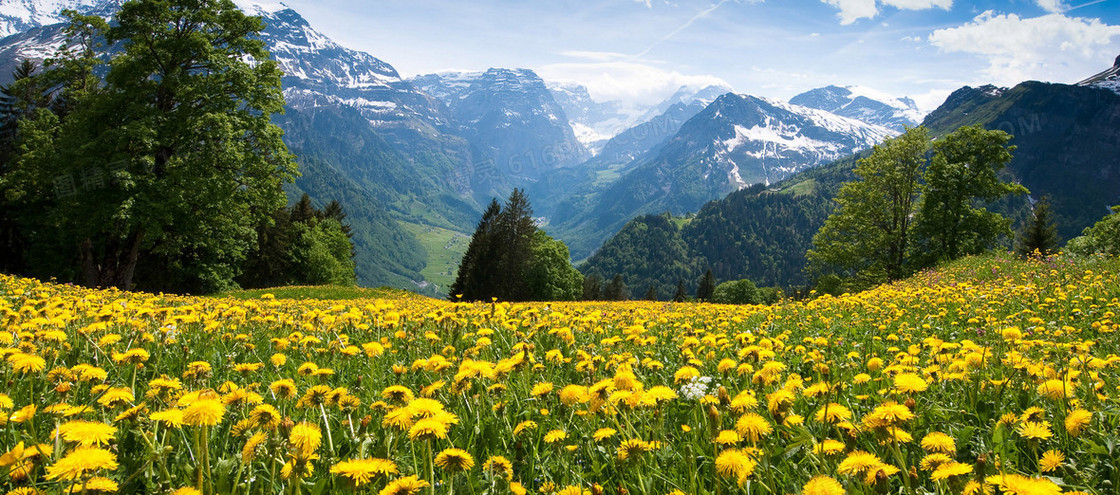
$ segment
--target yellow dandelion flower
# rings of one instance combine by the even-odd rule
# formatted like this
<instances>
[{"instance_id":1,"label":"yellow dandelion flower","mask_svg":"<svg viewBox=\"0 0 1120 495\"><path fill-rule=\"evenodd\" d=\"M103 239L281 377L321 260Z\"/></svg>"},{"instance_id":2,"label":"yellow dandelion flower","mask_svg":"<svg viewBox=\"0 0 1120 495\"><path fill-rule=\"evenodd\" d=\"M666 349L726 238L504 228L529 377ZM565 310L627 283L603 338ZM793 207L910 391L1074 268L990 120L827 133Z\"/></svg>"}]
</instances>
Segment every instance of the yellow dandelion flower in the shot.
<instances>
[{"instance_id":1,"label":"yellow dandelion flower","mask_svg":"<svg viewBox=\"0 0 1120 495\"><path fill-rule=\"evenodd\" d=\"M547 443L552 444L563 440L567 438L567 433L561 430L554 429L545 434L544 441Z\"/></svg>"},{"instance_id":2,"label":"yellow dandelion flower","mask_svg":"<svg viewBox=\"0 0 1120 495\"><path fill-rule=\"evenodd\" d=\"M600 428L593 433L593 439L597 442L613 437L618 431L612 428Z\"/></svg>"},{"instance_id":3,"label":"yellow dandelion flower","mask_svg":"<svg viewBox=\"0 0 1120 495\"><path fill-rule=\"evenodd\" d=\"M225 414L225 407L220 399L201 399L191 402L183 411L183 423L190 426L213 426L221 423L222 419Z\"/></svg>"},{"instance_id":4,"label":"yellow dandelion flower","mask_svg":"<svg viewBox=\"0 0 1120 495\"><path fill-rule=\"evenodd\" d=\"M330 473L339 475L348 478L355 487L359 487L370 482L377 477L386 477L399 472L396 464L389 460L376 458L343 461L336 464L330 469Z\"/></svg>"},{"instance_id":5,"label":"yellow dandelion flower","mask_svg":"<svg viewBox=\"0 0 1120 495\"><path fill-rule=\"evenodd\" d=\"M827 439L815 445L814 446L814 453L821 455L833 455L842 452L845 448L844 443L831 439Z\"/></svg>"},{"instance_id":6,"label":"yellow dandelion flower","mask_svg":"<svg viewBox=\"0 0 1120 495\"><path fill-rule=\"evenodd\" d=\"M76 443L81 447L96 447L107 445L116 436L117 428L111 425L99 422L79 420L65 422L57 428L57 432L65 441Z\"/></svg>"},{"instance_id":7,"label":"yellow dandelion flower","mask_svg":"<svg viewBox=\"0 0 1120 495\"><path fill-rule=\"evenodd\" d=\"M1051 379L1040 384L1037 389L1038 394L1043 397L1054 400L1059 400L1068 398L1073 396L1074 385L1058 379Z\"/></svg>"},{"instance_id":8,"label":"yellow dandelion flower","mask_svg":"<svg viewBox=\"0 0 1120 495\"><path fill-rule=\"evenodd\" d=\"M902 373L894 377L894 383L896 390L902 393L912 393L925 391L928 387L928 383L921 377L912 373Z\"/></svg>"},{"instance_id":9,"label":"yellow dandelion flower","mask_svg":"<svg viewBox=\"0 0 1120 495\"><path fill-rule=\"evenodd\" d=\"M419 440L442 439L447 438L448 428L448 424L437 418L424 418L415 422L409 430L408 436L410 440Z\"/></svg>"},{"instance_id":10,"label":"yellow dandelion flower","mask_svg":"<svg viewBox=\"0 0 1120 495\"><path fill-rule=\"evenodd\" d=\"M956 452L955 440L947 434L940 432L931 432L924 437L920 443L921 447L928 452L937 452L952 455Z\"/></svg>"},{"instance_id":11,"label":"yellow dandelion flower","mask_svg":"<svg viewBox=\"0 0 1120 495\"><path fill-rule=\"evenodd\" d=\"M456 448L447 448L439 453L433 462L442 469L449 472L454 472L469 471L475 464L473 456L465 450Z\"/></svg>"},{"instance_id":12,"label":"yellow dandelion flower","mask_svg":"<svg viewBox=\"0 0 1120 495\"><path fill-rule=\"evenodd\" d=\"M484 462L483 467L484 470L496 476L501 476L508 480L513 475L512 464L509 460L502 456L492 456Z\"/></svg>"},{"instance_id":13,"label":"yellow dandelion flower","mask_svg":"<svg viewBox=\"0 0 1120 495\"><path fill-rule=\"evenodd\" d=\"M749 455L742 451L737 449L728 449L721 452L717 457L715 463L717 473L724 478L733 478L738 481L751 476L757 464Z\"/></svg>"},{"instance_id":14,"label":"yellow dandelion flower","mask_svg":"<svg viewBox=\"0 0 1120 495\"><path fill-rule=\"evenodd\" d=\"M852 416L852 412L845 406L835 403L831 403L818 410L815 416L816 421L825 423L834 424L844 421L850 420Z\"/></svg>"},{"instance_id":15,"label":"yellow dandelion flower","mask_svg":"<svg viewBox=\"0 0 1120 495\"><path fill-rule=\"evenodd\" d=\"M166 426L179 428L183 423L183 411L180 409L169 409L162 411L154 412L149 415L149 419L153 421L158 421Z\"/></svg>"},{"instance_id":16,"label":"yellow dandelion flower","mask_svg":"<svg viewBox=\"0 0 1120 495\"><path fill-rule=\"evenodd\" d=\"M430 486L428 482L420 479L415 476L407 476L395 480L379 491L379 495L416 495L420 493L423 488Z\"/></svg>"},{"instance_id":17,"label":"yellow dandelion flower","mask_svg":"<svg viewBox=\"0 0 1120 495\"><path fill-rule=\"evenodd\" d=\"M92 473L102 470L113 470L118 467L116 455L109 451L94 447L79 447L52 465L47 468L46 480L54 480L77 481Z\"/></svg>"},{"instance_id":18,"label":"yellow dandelion flower","mask_svg":"<svg viewBox=\"0 0 1120 495\"><path fill-rule=\"evenodd\" d=\"M826 475L820 475L813 478L802 487L802 495L843 495L846 493L840 482Z\"/></svg>"},{"instance_id":19,"label":"yellow dandelion flower","mask_svg":"<svg viewBox=\"0 0 1120 495\"><path fill-rule=\"evenodd\" d=\"M289 433L289 444L297 451L302 453L306 456L318 450L321 444L322 438L322 434L320 429L317 425L306 422L300 422L292 427Z\"/></svg>"},{"instance_id":20,"label":"yellow dandelion flower","mask_svg":"<svg viewBox=\"0 0 1120 495\"><path fill-rule=\"evenodd\" d=\"M1069 412L1064 421L1065 428L1071 436L1078 437L1091 423L1093 414L1087 410L1081 409L1076 409Z\"/></svg>"},{"instance_id":21,"label":"yellow dandelion flower","mask_svg":"<svg viewBox=\"0 0 1120 495\"><path fill-rule=\"evenodd\" d=\"M882 464L882 462L878 456L864 451L854 451L847 456L837 467L837 472L841 474L855 476L863 473L874 466Z\"/></svg>"},{"instance_id":22,"label":"yellow dandelion flower","mask_svg":"<svg viewBox=\"0 0 1120 495\"><path fill-rule=\"evenodd\" d=\"M1050 472L1056 470L1064 463L1066 458L1061 451L1051 449L1044 452L1039 461L1040 470L1043 472Z\"/></svg>"},{"instance_id":23,"label":"yellow dandelion flower","mask_svg":"<svg viewBox=\"0 0 1120 495\"><path fill-rule=\"evenodd\" d=\"M948 479L954 476L961 476L969 474L973 472L973 465L961 463L954 461L950 461L939 465L933 472L931 475L931 479L935 481L939 481Z\"/></svg>"},{"instance_id":24,"label":"yellow dandelion flower","mask_svg":"<svg viewBox=\"0 0 1120 495\"><path fill-rule=\"evenodd\" d=\"M1017 430L1021 436L1030 440L1044 440L1052 437L1053 435L1049 423L1044 421L1038 422L1029 421L1022 424Z\"/></svg>"}]
</instances>

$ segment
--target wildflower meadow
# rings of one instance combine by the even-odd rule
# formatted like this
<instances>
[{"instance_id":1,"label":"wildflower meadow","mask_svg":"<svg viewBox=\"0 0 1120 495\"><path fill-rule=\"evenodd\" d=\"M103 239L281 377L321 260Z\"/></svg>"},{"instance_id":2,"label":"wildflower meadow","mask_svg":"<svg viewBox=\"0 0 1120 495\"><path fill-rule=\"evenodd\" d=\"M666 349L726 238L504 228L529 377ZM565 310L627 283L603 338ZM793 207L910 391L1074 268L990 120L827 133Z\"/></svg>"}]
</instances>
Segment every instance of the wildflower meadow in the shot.
<instances>
[{"instance_id":1,"label":"wildflower meadow","mask_svg":"<svg viewBox=\"0 0 1120 495\"><path fill-rule=\"evenodd\" d=\"M0 492L24 495L44 493L311 494L333 493L596 494L1112 494L1120 490L1120 351L1116 315L1120 310L1120 260L1058 256L1024 261L1003 255L970 258L865 292L760 306L643 302L597 303L454 303L403 294L387 299L311 300L184 297L83 289L0 275Z\"/></svg>"}]
</instances>

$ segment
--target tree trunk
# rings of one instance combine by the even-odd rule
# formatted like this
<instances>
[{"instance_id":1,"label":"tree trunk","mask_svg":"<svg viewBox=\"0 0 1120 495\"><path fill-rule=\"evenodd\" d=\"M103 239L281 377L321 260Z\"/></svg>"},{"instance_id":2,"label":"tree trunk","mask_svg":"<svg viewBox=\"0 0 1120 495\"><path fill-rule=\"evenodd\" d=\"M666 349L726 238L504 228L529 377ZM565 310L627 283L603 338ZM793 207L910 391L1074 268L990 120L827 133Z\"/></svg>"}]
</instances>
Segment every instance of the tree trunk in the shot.
<instances>
[{"instance_id":1,"label":"tree trunk","mask_svg":"<svg viewBox=\"0 0 1120 495\"><path fill-rule=\"evenodd\" d=\"M126 291L130 290L138 261L140 250L144 235L144 230L139 230L130 235L124 240L113 238L106 241L101 263L95 263L96 254L94 248L93 241L89 238L84 239L79 246L83 285L93 288L115 287Z\"/></svg>"}]
</instances>

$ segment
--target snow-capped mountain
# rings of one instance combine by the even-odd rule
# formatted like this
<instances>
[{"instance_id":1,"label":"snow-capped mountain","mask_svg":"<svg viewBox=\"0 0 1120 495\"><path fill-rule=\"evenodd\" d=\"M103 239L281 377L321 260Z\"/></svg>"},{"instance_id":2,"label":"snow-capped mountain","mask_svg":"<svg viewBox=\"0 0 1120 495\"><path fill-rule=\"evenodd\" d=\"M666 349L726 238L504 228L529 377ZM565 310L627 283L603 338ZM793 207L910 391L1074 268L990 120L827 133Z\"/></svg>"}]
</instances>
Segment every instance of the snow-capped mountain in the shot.
<instances>
[{"instance_id":1,"label":"snow-capped mountain","mask_svg":"<svg viewBox=\"0 0 1120 495\"><path fill-rule=\"evenodd\" d=\"M656 105L646 105L615 100L600 102L593 99L586 87L577 83L548 81L547 84L555 99L563 108L568 117L577 137L594 155L598 155L608 141L632 128L640 126L666 114L673 105L693 106L701 102L700 109L715 100L718 96L730 92L730 88L723 86L709 86L697 89L683 85L672 95Z\"/></svg>"},{"instance_id":2,"label":"snow-capped mountain","mask_svg":"<svg viewBox=\"0 0 1120 495\"><path fill-rule=\"evenodd\" d=\"M1115 61L1112 67L1080 82L1076 85L1083 86L1088 86L1108 89L1120 94L1120 56L1118 56Z\"/></svg>"},{"instance_id":3,"label":"snow-capped mountain","mask_svg":"<svg viewBox=\"0 0 1120 495\"><path fill-rule=\"evenodd\" d=\"M755 96L730 93L720 97L688 121L655 151L639 157L628 172L596 196L584 211L555 227L559 236L567 235L579 241L568 243L574 257L586 256L604 239L636 215L668 211L679 214L697 211L704 203L753 184L769 184L806 169L818 166L874 145L889 137L897 135L897 131L819 110Z\"/></svg>"},{"instance_id":4,"label":"snow-capped mountain","mask_svg":"<svg viewBox=\"0 0 1120 495\"><path fill-rule=\"evenodd\" d=\"M23 32L35 28L64 22L65 18L60 14L64 10L74 10L83 14L99 14L108 15L117 10L120 4L120 0L0 0L0 38Z\"/></svg>"},{"instance_id":5,"label":"snow-capped mountain","mask_svg":"<svg viewBox=\"0 0 1120 495\"><path fill-rule=\"evenodd\" d=\"M880 92L859 86L850 86L842 87L831 85L826 87L814 89L796 96L789 100L791 104L823 110L845 117L851 118L871 124L890 128L902 132L905 126L913 127L919 124L924 116L911 98L895 98Z\"/></svg>"},{"instance_id":6,"label":"snow-capped mountain","mask_svg":"<svg viewBox=\"0 0 1120 495\"><path fill-rule=\"evenodd\" d=\"M562 107L557 103L541 78L533 70L492 68L483 72L447 73L422 75L409 80L419 89L443 101L448 107L459 134L471 144L476 170L490 169L496 178L489 184L496 185L532 181L548 170L577 165L590 156L577 138Z\"/></svg>"}]
</instances>

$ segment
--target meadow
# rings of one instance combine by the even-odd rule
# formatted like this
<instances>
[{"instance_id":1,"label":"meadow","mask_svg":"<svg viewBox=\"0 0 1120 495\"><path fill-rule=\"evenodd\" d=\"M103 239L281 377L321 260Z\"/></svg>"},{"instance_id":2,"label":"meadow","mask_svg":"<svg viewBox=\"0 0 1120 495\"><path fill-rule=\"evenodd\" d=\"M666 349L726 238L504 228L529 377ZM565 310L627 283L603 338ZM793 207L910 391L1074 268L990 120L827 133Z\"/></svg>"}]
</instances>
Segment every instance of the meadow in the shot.
<instances>
[{"instance_id":1,"label":"meadow","mask_svg":"<svg viewBox=\"0 0 1120 495\"><path fill-rule=\"evenodd\" d=\"M0 490L9 494L64 493L319 493L620 494L1110 494L1120 490L1120 439L1118 434L1120 259L1056 257L1026 261L997 255L970 258L865 292L762 307L644 302L602 303L464 304L395 293L388 299L280 299L269 293L244 299L166 296L79 288L0 275Z\"/></svg>"}]
</instances>

